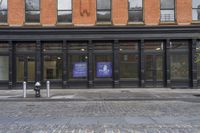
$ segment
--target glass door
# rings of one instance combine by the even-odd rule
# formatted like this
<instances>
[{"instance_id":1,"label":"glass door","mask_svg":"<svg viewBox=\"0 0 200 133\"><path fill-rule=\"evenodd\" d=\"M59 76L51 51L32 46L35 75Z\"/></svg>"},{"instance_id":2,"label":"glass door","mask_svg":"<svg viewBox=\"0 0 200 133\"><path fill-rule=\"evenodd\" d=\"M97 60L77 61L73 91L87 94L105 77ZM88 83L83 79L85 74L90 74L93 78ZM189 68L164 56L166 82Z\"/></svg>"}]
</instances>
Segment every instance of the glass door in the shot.
<instances>
[{"instance_id":1,"label":"glass door","mask_svg":"<svg viewBox=\"0 0 200 133\"><path fill-rule=\"evenodd\" d=\"M153 54L149 55L145 55L145 86L148 87L163 87L163 57L162 55L158 55Z\"/></svg>"},{"instance_id":2,"label":"glass door","mask_svg":"<svg viewBox=\"0 0 200 133\"><path fill-rule=\"evenodd\" d=\"M31 56L17 56L16 59L16 81L19 82L24 82L22 81L30 82L34 82L35 80L35 57Z\"/></svg>"}]
</instances>

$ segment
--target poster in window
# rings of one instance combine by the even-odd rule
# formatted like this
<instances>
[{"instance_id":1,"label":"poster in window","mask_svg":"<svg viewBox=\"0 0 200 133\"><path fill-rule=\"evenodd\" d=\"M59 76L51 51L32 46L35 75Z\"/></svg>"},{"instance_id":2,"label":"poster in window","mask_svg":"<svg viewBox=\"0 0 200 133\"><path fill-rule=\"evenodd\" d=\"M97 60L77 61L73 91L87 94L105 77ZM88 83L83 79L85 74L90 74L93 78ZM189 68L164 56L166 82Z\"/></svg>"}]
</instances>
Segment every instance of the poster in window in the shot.
<instances>
[{"instance_id":1,"label":"poster in window","mask_svg":"<svg viewBox=\"0 0 200 133\"><path fill-rule=\"evenodd\" d=\"M97 62L96 67L96 71L97 77L101 78L102 77L112 77L112 63L110 62Z\"/></svg>"},{"instance_id":2,"label":"poster in window","mask_svg":"<svg viewBox=\"0 0 200 133\"><path fill-rule=\"evenodd\" d=\"M87 63L85 62L75 62L73 65L73 78L76 78L87 77Z\"/></svg>"}]
</instances>

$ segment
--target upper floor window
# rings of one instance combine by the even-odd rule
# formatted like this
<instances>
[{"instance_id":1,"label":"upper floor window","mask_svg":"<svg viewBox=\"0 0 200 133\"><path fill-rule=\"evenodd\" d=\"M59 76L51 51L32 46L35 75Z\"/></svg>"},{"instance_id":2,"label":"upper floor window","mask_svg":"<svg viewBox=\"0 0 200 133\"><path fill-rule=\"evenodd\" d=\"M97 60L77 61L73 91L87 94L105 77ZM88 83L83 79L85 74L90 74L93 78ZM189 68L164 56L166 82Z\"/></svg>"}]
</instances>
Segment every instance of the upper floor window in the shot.
<instances>
[{"instance_id":1,"label":"upper floor window","mask_svg":"<svg viewBox=\"0 0 200 133\"><path fill-rule=\"evenodd\" d=\"M139 22L143 21L143 0L128 0L128 16L129 22Z\"/></svg>"},{"instance_id":2,"label":"upper floor window","mask_svg":"<svg viewBox=\"0 0 200 133\"><path fill-rule=\"evenodd\" d=\"M110 22L111 20L111 0L97 0L97 22Z\"/></svg>"},{"instance_id":3,"label":"upper floor window","mask_svg":"<svg viewBox=\"0 0 200 133\"><path fill-rule=\"evenodd\" d=\"M72 1L70 0L58 0L57 3L58 1L57 7L58 5L57 10L57 22L60 23L71 23L72 21Z\"/></svg>"},{"instance_id":4,"label":"upper floor window","mask_svg":"<svg viewBox=\"0 0 200 133\"><path fill-rule=\"evenodd\" d=\"M161 0L161 4L160 15L161 15L160 17L160 21L163 22L171 22L175 21L175 0Z\"/></svg>"},{"instance_id":5,"label":"upper floor window","mask_svg":"<svg viewBox=\"0 0 200 133\"><path fill-rule=\"evenodd\" d=\"M7 23L7 11L8 13L7 8L7 0L0 0L0 23Z\"/></svg>"},{"instance_id":6,"label":"upper floor window","mask_svg":"<svg viewBox=\"0 0 200 133\"><path fill-rule=\"evenodd\" d=\"M26 0L25 3L25 19L26 23L39 23L40 21L40 0Z\"/></svg>"},{"instance_id":7,"label":"upper floor window","mask_svg":"<svg viewBox=\"0 0 200 133\"><path fill-rule=\"evenodd\" d=\"M200 20L200 0L193 0L192 3L192 20Z\"/></svg>"}]
</instances>

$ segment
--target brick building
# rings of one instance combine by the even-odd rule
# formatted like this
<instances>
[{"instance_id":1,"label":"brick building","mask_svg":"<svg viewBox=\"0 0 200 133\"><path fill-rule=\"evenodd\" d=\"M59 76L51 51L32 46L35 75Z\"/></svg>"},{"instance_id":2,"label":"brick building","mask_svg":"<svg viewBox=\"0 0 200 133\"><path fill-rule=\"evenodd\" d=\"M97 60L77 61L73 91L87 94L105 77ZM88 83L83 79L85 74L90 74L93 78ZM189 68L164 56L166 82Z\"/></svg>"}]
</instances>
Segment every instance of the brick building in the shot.
<instances>
[{"instance_id":1,"label":"brick building","mask_svg":"<svg viewBox=\"0 0 200 133\"><path fill-rule=\"evenodd\" d=\"M197 88L200 84L200 64L197 59L200 58L200 0L0 0L0 87L16 88L21 86L22 82L25 80L30 88L37 80L44 84L47 80L51 80L51 85L57 88L79 88L114 87L112 88L127 87L174 87Z\"/></svg>"}]
</instances>

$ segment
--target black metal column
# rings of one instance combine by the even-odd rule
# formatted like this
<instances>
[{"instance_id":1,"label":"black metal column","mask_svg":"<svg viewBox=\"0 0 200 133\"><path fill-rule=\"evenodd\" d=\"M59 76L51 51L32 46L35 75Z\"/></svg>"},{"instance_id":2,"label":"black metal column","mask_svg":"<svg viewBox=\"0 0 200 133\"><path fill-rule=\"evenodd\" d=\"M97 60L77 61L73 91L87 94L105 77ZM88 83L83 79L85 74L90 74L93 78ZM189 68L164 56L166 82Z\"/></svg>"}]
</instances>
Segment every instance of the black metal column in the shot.
<instances>
[{"instance_id":1,"label":"black metal column","mask_svg":"<svg viewBox=\"0 0 200 133\"><path fill-rule=\"evenodd\" d=\"M145 84L144 73L145 75L144 70L144 62L145 64L144 59L144 40L141 40L140 43L139 52L140 54L139 55L140 69L140 87L144 88L145 86Z\"/></svg>"},{"instance_id":2,"label":"black metal column","mask_svg":"<svg viewBox=\"0 0 200 133\"><path fill-rule=\"evenodd\" d=\"M91 88L93 87L93 45L91 40L90 39L88 46L88 87Z\"/></svg>"},{"instance_id":3,"label":"black metal column","mask_svg":"<svg viewBox=\"0 0 200 133\"><path fill-rule=\"evenodd\" d=\"M12 41L9 41L9 79L8 88L11 89L12 89L13 85L13 45Z\"/></svg>"},{"instance_id":4,"label":"black metal column","mask_svg":"<svg viewBox=\"0 0 200 133\"><path fill-rule=\"evenodd\" d=\"M198 86L198 82L197 84L198 80L197 75L197 70L196 55L196 51L197 41L198 40L194 39L192 41L191 51L190 49L191 53L191 60L190 58L191 62L190 60L192 67L191 65L190 73L191 71L191 76L190 79L191 77L191 82L192 86L190 87L197 88Z\"/></svg>"},{"instance_id":5,"label":"black metal column","mask_svg":"<svg viewBox=\"0 0 200 133\"><path fill-rule=\"evenodd\" d=\"M165 68L166 66L165 70L166 68L165 72L166 70L166 76L165 74L167 82L167 87L171 87L171 83L170 72L170 41L168 38L166 41L166 48L165 52L166 60L166 64Z\"/></svg>"},{"instance_id":6,"label":"black metal column","mask_svg":"<svg viewBox=\"0 0 200 133\"><path fill-rule=\"evenodd\" d=\"M63 50L62 48L63 52L62 50L63 56L63 88L67 88L68 85L67 80L67 53L68 49L66 41L63 41Z\"/></svg>"},{"instance_id":7,"label":"black metal column","mask_svg":"<svg viewBox=\"0 0 200 133\"><path fill-rule=\"evenodd\" d=\"M164 43L163 46L163 53L164 51L163 56L163 71L164 69L163 74L163 81L164 87L167 87L167 41L162 42Z\"/></svg>"},{"instance_id":8,"label":"black metal column","mask_svg":"<svg viewBox=\"0 0 200 133\"><path fill-rule=\"evenodd\" d=\"M114 72L113 76L114 82L113 84L114 88L119 88L120 87L119 82L119 42L120 41L116 40L114 42L113 50L114 48L113 53L113 62L114 66L113 67L114 71L112 72Z\"/></svg>"},{"instance_id":9,"label":"black metal column","mask_svg":"<svg viewBox=\"0 0 200 133\"><path fill-rule=\"evenodd\" d=\"M42 50L41 46L41 42L40 41L36 41L36 50L35 54L37 55L35 55L36 61L36 82L41 82L42 78L40 77L42 77L41 70L42 69L41 66L42 66L41 61L41 48Z\"/></svg>"}]
</instances>

